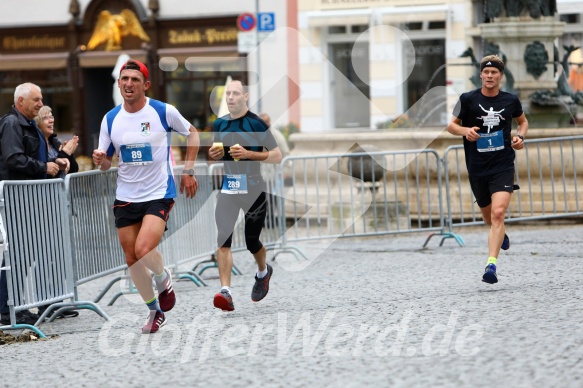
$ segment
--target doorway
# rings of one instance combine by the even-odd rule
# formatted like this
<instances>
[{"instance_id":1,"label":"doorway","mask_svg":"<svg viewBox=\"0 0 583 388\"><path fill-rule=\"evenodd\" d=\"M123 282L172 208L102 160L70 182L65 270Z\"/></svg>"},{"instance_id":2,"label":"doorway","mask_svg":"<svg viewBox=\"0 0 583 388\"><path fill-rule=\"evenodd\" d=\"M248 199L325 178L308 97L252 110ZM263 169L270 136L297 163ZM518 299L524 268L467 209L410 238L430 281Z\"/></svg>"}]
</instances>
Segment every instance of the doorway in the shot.
<instances>
[{"instance_id":1,"label":"doorway","mask_svg":"<svg viewBox=\"0 0 583 388\"><path fill-rule=\"evenodd\" d=\"M329 48L329 57L333 67L330 72L332 110L333 128L370 128L370 122L369 51L368 42L360 43L348 42L344 43L330 43Z\"/></svg>"}]
</instances>

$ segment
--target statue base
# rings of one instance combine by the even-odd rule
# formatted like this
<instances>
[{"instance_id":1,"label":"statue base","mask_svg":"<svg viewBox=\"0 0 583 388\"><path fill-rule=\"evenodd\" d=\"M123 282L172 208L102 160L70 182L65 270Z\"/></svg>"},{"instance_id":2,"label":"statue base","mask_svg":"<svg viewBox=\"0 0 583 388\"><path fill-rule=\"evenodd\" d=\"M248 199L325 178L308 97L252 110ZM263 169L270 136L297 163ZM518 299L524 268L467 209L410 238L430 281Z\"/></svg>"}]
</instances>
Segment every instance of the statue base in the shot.
<instances>
[{"instance_id":1,"label":"statue base","mask_svg":"<svg viewBox=\"0 0 583 388\"><path fill-rule=\"evenodd\" d=\"M479 24L481 36L491 42L499 45L501 52L507 56L506 66L513 74L515 80L514 88L518 90L520 99L525 100L531 94L537 90L546 89L556 89L557 83L554 77L553 65L547 63L553 61L554 51L554 40L563 35L565 23L557 21L552 17L543 17L539 19L503 18L493 23ZM547 55L542 52L531 53L528 62L525 57L525 51L534 41L543 45ZM526 62L530 63L530 68L526 66Z\"/></svg>"}]
</instances>

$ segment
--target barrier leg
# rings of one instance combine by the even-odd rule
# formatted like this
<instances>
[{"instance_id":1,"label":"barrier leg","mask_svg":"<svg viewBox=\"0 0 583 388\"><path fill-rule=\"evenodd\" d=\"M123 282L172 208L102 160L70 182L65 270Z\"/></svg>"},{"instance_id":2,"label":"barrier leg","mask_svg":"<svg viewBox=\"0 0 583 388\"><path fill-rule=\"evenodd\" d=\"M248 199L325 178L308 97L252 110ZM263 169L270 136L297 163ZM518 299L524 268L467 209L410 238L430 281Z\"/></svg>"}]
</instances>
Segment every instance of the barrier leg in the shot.
<instances>
[{"instance_id":1,"label":"barrier leg","mask_svg":"<svg viewBox=\"0 0 583 388\"><path fill-rule=\"evenodd\" d=\"M188 272L179 275L179 279L188 279L195 283L199 287L203 286L207 286L207 285L201 277L196 273L191 271L186 271Z\"/></svg>"},{"instance_id":2,"label":"barrier leg","mask_svg":"<svg viewBox=\"0 0 583 388\"><path fill-rule=\"evenodd\" d=\"M121 291L115 294L108 304L108 306L112 306L119 297L126 294L133 294L138 293L137 290L133 289L132 290L126 291Z\"/></svg>"},{"instance_id":3,"label":"barrier leg","mask_svg":"<svg viewBox=\"0 0 583 388\"><path fill-rule=\"evenodd\" d=\"M104 290L101 291L94 301L96 303L98 303L109 290L116 282L118 282L124 278L124 276L119 276L109 282L104 289Z\"/></svg>"},{"instance_id":4,"label":"barrier leg","mask_svg":"<svg viewBox=\"0 0 583 388\"><path fill-rule=\"evenodd\" d=\"M191 270L191 272L196 272L197 269L200 265L208 263L216 263L216 257L213 253L210 258L205 260L200 261L194 265L194 266ZM200 272L199 273L200 275Z\"/></svg>"},{"instance_id":5,"label":"barrier leg","mask_svg":"<svg viewBox=\"0 0 583 388\"><path fill-rule=\"evenodd\" d=\"M93 311L102 317L107 321L110 320L109 316L96 304L92 302L79 302L71 304L69 303L63 305L54 312L51 316L48 321L49 323L55 320L59 315L65 311L83 309L87 309ZM41 321L46 317L44 317L48 313L49 309L42 314L44 315L38 320ZM55 305L51 305L52 308Z\"/></svg>"},{"instance_id":6,"label":"barrier leg","mask_svg":"<svg viewBox=\"0 0 583 388\"><path fill-rule=\"evenodd\" d=\"M301 258L300 257L300 256L304 258L305 260L309 260L308 259L306 255L300 248L292 246L287 246L289 247L281 248L271 248L269 249L274 251L274 255L271 261L275 261L277 256L280 254L285 253L290 253L297 259Z\"/></svg>"},{"instance_id":7,"label":"barrier leg","mask_svg":"<svg viewBox=\"0 0 583 388\"><path fill-rule=\"evenodd\" d=\"M464 246L466 244L465 243L461 236L458 235L452 232L439 232L437 233L431 233L427 238L424 244L423 243L423 247L424 249L427 245L430 239L435 236L443 236L439 245L439 246L443 246L444 240L448 238L454 238L456 241L460 246Z\"/></svg>"},{"instance_id":8,"label":"barrier leg","mask_svg":"<svg viewBox=\"0 0 583 388\"><path fill-rule=\"evenodd\" d=\"M0 326L0 330L11 330L28 329L33 331L37 334L38 334L39 338L46 338L46 337L42 331L36 327L32 325L24 324L14 324L16 325L4 326Z\"/></svg>"}]
</instances>

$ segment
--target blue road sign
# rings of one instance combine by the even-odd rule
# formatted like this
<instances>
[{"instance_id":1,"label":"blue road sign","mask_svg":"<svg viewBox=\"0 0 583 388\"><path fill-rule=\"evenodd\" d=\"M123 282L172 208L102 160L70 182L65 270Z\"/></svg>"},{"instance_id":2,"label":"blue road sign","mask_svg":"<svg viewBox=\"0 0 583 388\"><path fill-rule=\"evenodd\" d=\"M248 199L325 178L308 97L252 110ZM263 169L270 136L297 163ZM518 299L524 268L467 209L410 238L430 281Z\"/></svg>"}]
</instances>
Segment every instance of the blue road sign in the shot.
<instances>
[{"instance_id":1,"label":"blue road sign","mask_svg":"<svg viewBox=\"0 0 583 388\"><path fill-rule=\"evenodd\" d=\"M258 13L258 31L274 31L275 29L275 13L271 13L267 12L268 13Z\"/></svg>"}]
</instances>

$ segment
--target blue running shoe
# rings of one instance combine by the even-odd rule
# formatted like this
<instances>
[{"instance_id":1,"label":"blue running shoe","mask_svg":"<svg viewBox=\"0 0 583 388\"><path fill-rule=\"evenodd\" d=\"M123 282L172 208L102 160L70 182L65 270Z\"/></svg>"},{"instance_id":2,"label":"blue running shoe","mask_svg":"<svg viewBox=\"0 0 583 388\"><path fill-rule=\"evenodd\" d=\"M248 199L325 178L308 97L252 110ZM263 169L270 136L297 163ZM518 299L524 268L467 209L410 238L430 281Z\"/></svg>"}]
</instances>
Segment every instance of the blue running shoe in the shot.
<instances>
[{"instance_id":1,"label":"blue running shoe","mask_svg":"<svg viewBox=\"0 0 583 388\"><path fill-rule=\"evenodd\" d=\"M488 264L485 269L485 273L483 274L482 281L490 284L494 284L498 282L496 271L496 265L494 264Z\"/></svg>"},{"instance_id":2,"label":"blue running shoe","mask_svg":"<svg viewBox=\"0 0 583 388\"><path fill-rule=\"evenodd\" d=\"M504 238L501 247L502 250L508 250L510 246L510 243L509 238L506 233L504 236Z\"/></svg>"}]
</instances>

